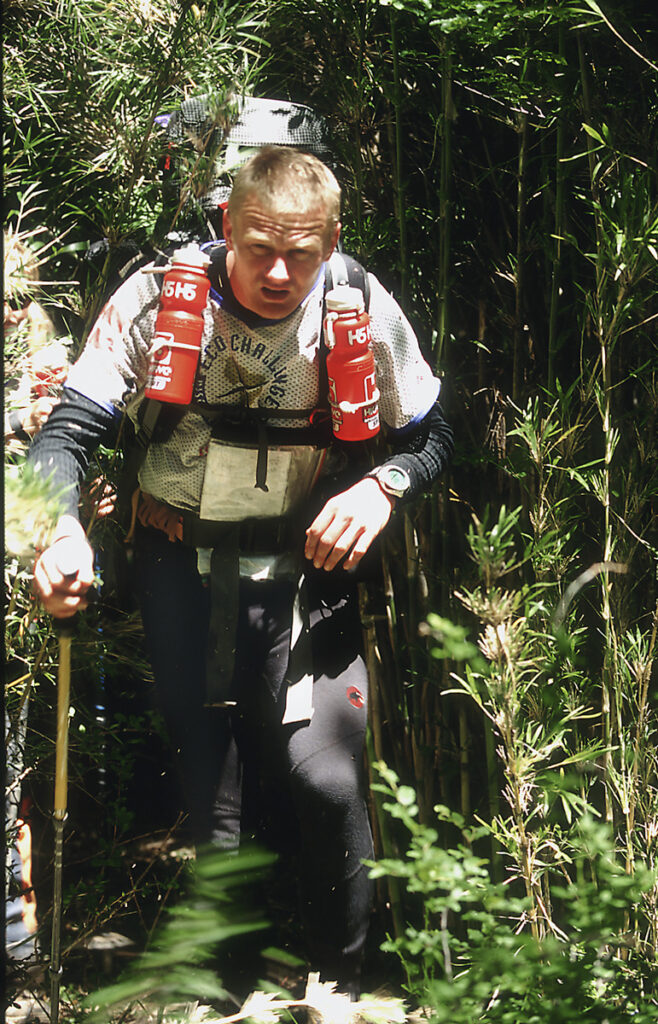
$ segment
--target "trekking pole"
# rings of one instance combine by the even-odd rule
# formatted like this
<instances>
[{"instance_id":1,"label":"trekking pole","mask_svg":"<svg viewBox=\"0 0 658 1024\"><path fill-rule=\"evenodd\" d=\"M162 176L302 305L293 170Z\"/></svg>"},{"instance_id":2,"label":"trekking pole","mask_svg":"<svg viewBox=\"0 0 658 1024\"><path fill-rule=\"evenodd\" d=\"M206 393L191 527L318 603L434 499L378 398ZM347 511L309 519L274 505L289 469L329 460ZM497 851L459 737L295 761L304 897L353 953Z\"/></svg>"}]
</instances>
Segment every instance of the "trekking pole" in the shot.
<instances>
[{"instance_id":1,"label":"trekking pole","mask_svg":"<svg viewBox=\"0 0 658 1024\"><path fill-rule=\"evenodd\" d=\"M72 624L67 621L59 620L57 627L59 634L59 656L57 694L57 714L55 788L53 817L54 827L54 858L53 909L50 968L51 980L51 997L50 1016L51 1024L57 1024L59 1015L59 996L61 972L61 923L62 901L63 847L64 822L67 814L67 796L68 724L69 720Z\"/></svg>"},{"instance_id":2,"label":"trekking pole","mask_svg":"<svg viewBox=\"0 0 658 1024\"><path fill-rule=\"evenodd\" d=\"M61 925L62 903L63 847L64 824L67 814L68 765L68 742L71 666L71 647L75 617L68 619L54 619L54 625L59 635L59 654L57 692L56 753L54 804L53 814L54 836L53 917L52 921L50 966L51 984L50 1017L51 1024L58 1024L61 972ZM67 580L75 578L77 571L68 572L61 555L58 567Z\"/></svg>"}]
</instances>

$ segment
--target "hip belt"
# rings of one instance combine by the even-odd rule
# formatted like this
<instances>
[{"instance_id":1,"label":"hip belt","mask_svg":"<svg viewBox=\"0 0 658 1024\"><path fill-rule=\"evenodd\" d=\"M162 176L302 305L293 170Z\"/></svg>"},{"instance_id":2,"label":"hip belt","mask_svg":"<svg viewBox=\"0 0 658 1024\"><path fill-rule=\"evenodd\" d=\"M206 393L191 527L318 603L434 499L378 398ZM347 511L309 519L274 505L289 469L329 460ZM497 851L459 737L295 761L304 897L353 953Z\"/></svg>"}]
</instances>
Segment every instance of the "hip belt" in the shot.
<instances>
[{"instance_id":1,"label":"hip belt","mask_svg":"<svg viewBox=\"0 0 658 1024\"><path fill-rule=\"evenodd\" d=\"M238 523L217 522L203 519L195 512L172 507L140 490L136 507L136 518L143 526L157 529L165 533L170 542L179 542L192 548L212 548L225 542L229 534L237 540L237 551L246 554L272 554L292 547L295 542L295 529L290 519L277 518L273 519L244 520Z\"/></svg>"}]
</instances>

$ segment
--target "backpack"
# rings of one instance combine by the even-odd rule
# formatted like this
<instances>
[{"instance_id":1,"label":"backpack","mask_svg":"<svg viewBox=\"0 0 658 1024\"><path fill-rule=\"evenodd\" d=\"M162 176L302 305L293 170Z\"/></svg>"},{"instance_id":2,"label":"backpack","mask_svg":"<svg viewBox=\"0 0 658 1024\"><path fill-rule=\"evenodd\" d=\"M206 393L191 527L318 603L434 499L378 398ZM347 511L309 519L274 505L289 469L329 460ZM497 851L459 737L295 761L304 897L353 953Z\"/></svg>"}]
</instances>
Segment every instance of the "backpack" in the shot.
<instances>
[{"instance_id":1,"label":"backpack","mask_svg":"<svg viewBox=\"0 0 658 1024\"><path fill-rule=\"evenodd\" d=\"M161 163L162 189L162 205L153 236L163 240L164 255L187 243L207 239L215 242L223 237L222 218L231 190L233 173L259 148L269 144L289 146L311 152L331 167L333 163L326 122L309 107L291 102L245 96L226 103L213 114L213 98L207 95L184 100L176 111L156 116L154 124L164 133L163 152ZM107 237L88 243L84 254L82 270L86 288L92 292L103 281L96 303L98 311L130 273L158 256L152 245L129 238L111 246ZM183 175L184 163L193 169L201 155L207 158L203 184L198 184L199 194L195 196L185 190L190 173Z\"/></svg>"},{"instance_id":2,"label":"backpack","mask_svg":"<svg viewBox=\"0 0 658 1024\"><path fill-rule=\"evenodd\" d=\"M156 117L156 124L166 132L166 151L162 166L163 186L163 202L162 223L168 226L168 240L178 244L201 237L222 238L222 216L231 191L233 175L257 149L269 145L289 146L312 153L331 167L332 161L326 121L307 106L286 101L244 96L222 104L213 112L213 97L206 95L184 101L176 112ZM200 155L205 158L206 167L194 186L196 197L181 193L200 166ZM175 231L171 229L172 218L176 220Z\"/></svg>"}]
</instances>

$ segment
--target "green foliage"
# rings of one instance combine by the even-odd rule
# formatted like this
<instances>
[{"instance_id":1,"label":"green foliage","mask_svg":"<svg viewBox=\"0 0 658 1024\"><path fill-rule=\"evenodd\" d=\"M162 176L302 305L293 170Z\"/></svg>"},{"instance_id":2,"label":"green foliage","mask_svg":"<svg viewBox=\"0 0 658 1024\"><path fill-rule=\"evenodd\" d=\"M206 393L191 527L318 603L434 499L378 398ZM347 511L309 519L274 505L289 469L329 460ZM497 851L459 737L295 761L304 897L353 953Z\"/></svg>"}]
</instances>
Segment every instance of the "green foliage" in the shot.
<instances>
[{"instance_id":1,"label":"green foliage","mask_svg":"<svg viewBox=\"0 0 658 1024\"><path fill-rule=\"evenodd\" d=\"M150 949L141 956L135 968L117 982L90 995L85 1006L94 1010L93 1019L105 1019L110 1008L136 1000L146 999L164 1008L169 1004L201 999L224 999L229 996L216 972L203 964L212 958L218 946L234 937L266 928L269 923L249 905L248 891L271 864L273 859L271 854L253 849L231 854L209 849L199 854L192 868L189 892L186 898L168 911Z\"/></svg>"},{"instance_id":2,"label":"green foliage","mask_svg":"<svg viewBox=\"0 0 658 1024\"><path fill-rule=\"evenodd\" d=\"M494 749L503 779L504 810L493 805L481 831L471 834L462 820L451 819L463 831L469 846L443 850L439 831L420 820L414 792L386 769L386 793L396 800L387 810L402 821L413 836L407 862L381 861L378 872L406 878L408 892L423 892L426 912L436 911L433 923L426 915L421 929L408 927L389 944L403 959L415 992L428 991L437 1020L477 1019L508 1022L569 1020L577 1012L592 1021L650 1019L656 1014L655 970L649 949L655 935L656 861L654 840L658 779L654 737L658 725L647 695L653 666L657 621L648 630L636 628L616 638L613 705L609 729L600 739L592 727L603 717L597 711L598 689L586 670L582 653L586 635L572 602L585 583L614 568L606 563L592 568L566 592L559 610L559 629L548 598L556 589L545 572L543 581L509 586L511 570L515 569L522 509L502 510L490 525L476 520L468 536L480 583L456 594L478 622L480 655L470 653L463 630L430 615L426 631L438 648L434 656L459 658L466 663L451 675L487 718L493 739L486 748L491 776ZM548 464L543 457L562 436L558 427L527 416L516 429L536 469ZM508 875L504 887L491 885L484 865L473 857L484 832L492 837L492 865L504 856ZM526 540L523 561L533 565L543 539L534 533ZM543 500L564 480L547 472ZM467 899L457 888L458 870L468 874ZM447 929L447 913L455 912L456 943ZM609 819L607 825L593 823L603 806ZM485 914L484 923L470 912L473 901ZM439 902L432 904L433 884L440 889ZM523 903L514 905L510 896L523 892ZM508 978L506 962L513 958L514 973ZM457 1007L464 1017L450 1017Z\"/></svg>"},{"instance_id":3,"label":"green foliage","mask_svg":"<svg viewBox=\"0 0 658 1024\"><path fill-rule=\"evenodd\" d=\"M629 955L626 924L655 884L655 873L643 870L630 877L617 862L612 830L585 815L572 830L570 865L579 881L554 886L553 897L561 923L542 937L525 935L519 926L531 911L529 900L515 899L508 886L492 883L484 860L473 851L483 831L465 828L463 819L439 805L435 809L438 821L449 822L462 841L443 848L436 829L419 821L414 790L400 784L396 774L384 765L377 765L382 780L376 787L387 799L384 807L408 831L409 841L404 857L383 859L372 866L372 877L393 876L403 880L407 893L419 895L422 902L422 927L407 926L403 934L387 942L384 948L399 955L406 969L410 994L423 1008L424 1017L439 1024L471 1024L476 1020L489 1024L566 1024L577 1018L591 1022L654 1021L657 1012L655 964Z\"/></svg>"},{"instance_id":4,"label":"green foliage","mask_svg":"<svg viewBox=\"0 0 658 1024\"><path fill-rule=\"evenodd\" d=\"M6 552L17 559L24 560L33 558L36 549L45 547L60 514L62 494L53 494L49 482L34 472L33 468L23 462L13 464L5 462L5 536Z\"/></svg>"},{"instance_id":5,"label":"green foliage","mask_svg":"<svg viewBox=\"0 0 658 1024\"><path fill-rule=\"evenodd\" d=\"M4 84L5 124L13 127L6 141L5 178L8 214L14 217L27 190L39 186L44 196L39 225L53 236L67 235L69 241L109 239L111 251L127 238L141 246L162 237L172 225L159 223L162 212L161 167L167 148L154 123L155 116L174 109L188 94L216 96L221 117L226 115L231 95L248 90L251 62L260 52L259 29L265 4L256 0L251 3L211 2L201 5L170 0L163 3L131 2L108 5L97 0L31 0L30 4L9 3L4 20L5 46ZM79 312L90 327L109 273L110 257ZM70 246L56 261L66 271L71 265ZM188 194L194 187L183 179L181 189ZM82 265L76 272L88 276L89 270ZM192 165L198 177L198 159Z\"/></svg>"}]
</instances>

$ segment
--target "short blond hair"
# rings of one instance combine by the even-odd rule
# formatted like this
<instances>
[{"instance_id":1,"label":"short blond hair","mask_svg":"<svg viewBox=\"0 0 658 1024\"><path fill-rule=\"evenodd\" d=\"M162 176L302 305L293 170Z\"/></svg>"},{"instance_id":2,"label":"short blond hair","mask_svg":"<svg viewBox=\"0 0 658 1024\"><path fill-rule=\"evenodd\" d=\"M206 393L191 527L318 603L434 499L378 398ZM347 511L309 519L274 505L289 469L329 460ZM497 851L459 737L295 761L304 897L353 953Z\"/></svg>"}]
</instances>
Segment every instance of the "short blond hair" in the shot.
<instances>
[{"instance_id":1,"label":"short blond hair","mask_svg":"<svg viewBox=\"0 0 658 1024\"><path fill-rule=\"evenodd\" d=\"M332 234L340 220L341 189L332 171L314 155L302 152L291 147L267 146L261 149L240 168L235 177L228 203L228 211L231 218L235 219L248 195L253 195L268 208L306 212L321 205L327 212L327 235Z\"/></svg>"}]
</instances>

